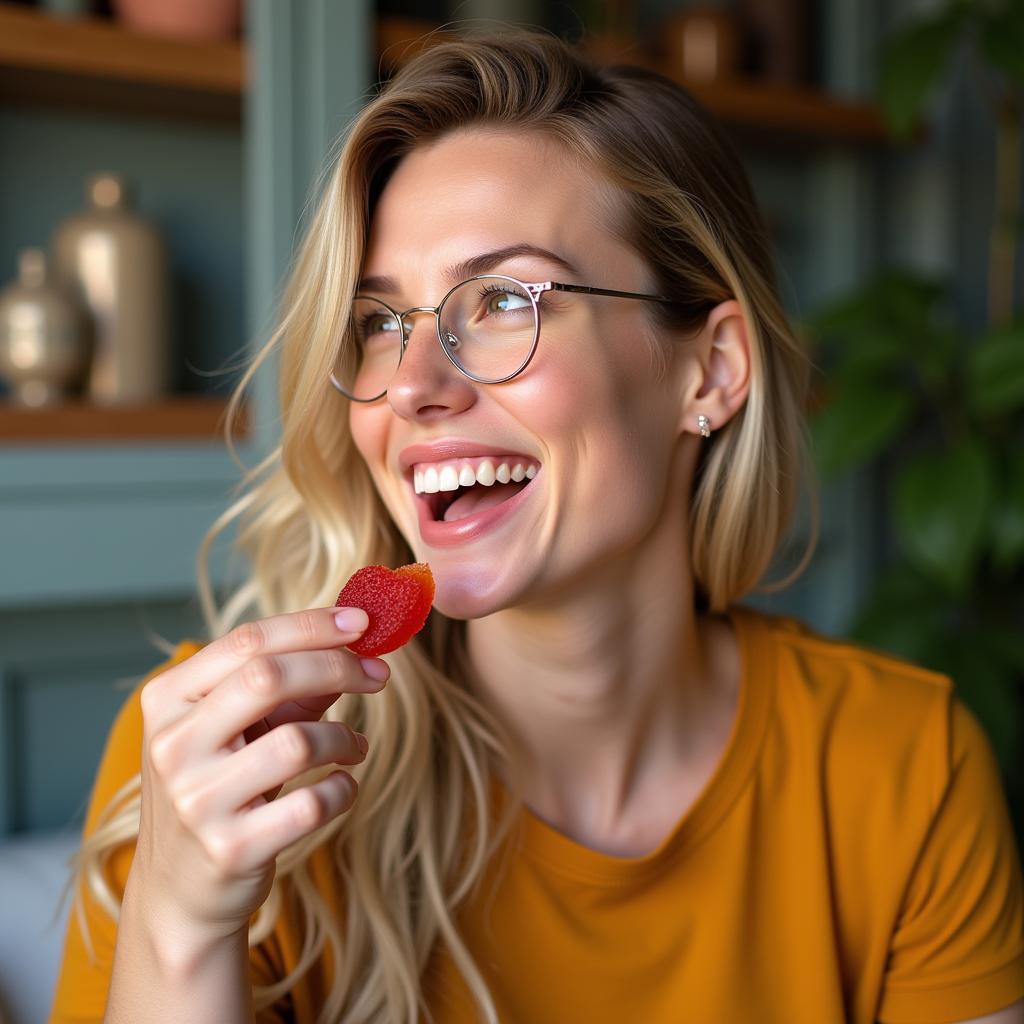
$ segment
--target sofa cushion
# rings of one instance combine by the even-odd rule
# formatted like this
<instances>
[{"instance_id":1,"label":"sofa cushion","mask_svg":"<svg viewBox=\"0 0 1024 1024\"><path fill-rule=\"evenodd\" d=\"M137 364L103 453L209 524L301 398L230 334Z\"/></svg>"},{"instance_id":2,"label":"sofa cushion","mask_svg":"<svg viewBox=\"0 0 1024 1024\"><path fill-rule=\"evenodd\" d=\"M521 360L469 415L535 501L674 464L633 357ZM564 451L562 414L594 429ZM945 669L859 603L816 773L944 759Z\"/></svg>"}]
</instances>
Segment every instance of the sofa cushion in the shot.
<instances>
[{"instance_id":1,"label":"sofa cushion","mask_svg":"<svg viewBox=\"0 0 1024 1024\"><path fill-rule=\"evenodd\" d=\"M49 1014L71 901L70 891L62 901L63 890L70 877L69 860L80 840L79 832L63 830L12 836L0 841L0 1020L14 1024L42 1024Z\"/></svg>"}]
</instances>

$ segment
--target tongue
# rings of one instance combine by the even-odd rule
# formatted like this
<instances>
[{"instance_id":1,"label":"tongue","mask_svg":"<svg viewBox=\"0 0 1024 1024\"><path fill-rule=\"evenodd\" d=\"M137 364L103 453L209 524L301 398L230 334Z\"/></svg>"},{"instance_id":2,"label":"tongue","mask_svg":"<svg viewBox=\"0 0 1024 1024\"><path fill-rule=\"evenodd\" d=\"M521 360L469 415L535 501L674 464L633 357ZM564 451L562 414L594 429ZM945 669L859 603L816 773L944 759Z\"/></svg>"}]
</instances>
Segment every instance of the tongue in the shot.
<instances>
[{"instance_id":1,"label":"tongue","mask_svg":"<svg viewBox=\"0 0 1024 1024\"><path fill-rule=\"evenodd\" d=\"M444 522L452 522L495 506L510 498L524 488L529 481L524 480L519 482L496 483L488 487L478 484L474 485L459 496L446 510L443 517Z\"/></svg>"}]
</instances>

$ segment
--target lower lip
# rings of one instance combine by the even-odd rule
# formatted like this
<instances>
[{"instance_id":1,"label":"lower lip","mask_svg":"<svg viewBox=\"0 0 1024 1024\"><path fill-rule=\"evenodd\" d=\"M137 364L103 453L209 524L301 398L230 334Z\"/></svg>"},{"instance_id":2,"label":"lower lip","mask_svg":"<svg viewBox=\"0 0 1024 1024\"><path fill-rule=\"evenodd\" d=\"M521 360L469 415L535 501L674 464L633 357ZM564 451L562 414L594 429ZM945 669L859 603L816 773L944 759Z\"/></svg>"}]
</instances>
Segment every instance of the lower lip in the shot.
<instances>
[{"instance_id":1,"label":"lower lip","mask_svg":"<svg viewBox=\"0 0 1024 1024\"><path fill-rule=\"evenodd\" d=\"M523 489L510 498L496 506L453 522L435 521L432 516L427 495L416 495L416 501L420 533L425 543L434 548L451 547L474 540L498 525L514 513L530 494L537 475Z\"/></svg>"}]
</instances>

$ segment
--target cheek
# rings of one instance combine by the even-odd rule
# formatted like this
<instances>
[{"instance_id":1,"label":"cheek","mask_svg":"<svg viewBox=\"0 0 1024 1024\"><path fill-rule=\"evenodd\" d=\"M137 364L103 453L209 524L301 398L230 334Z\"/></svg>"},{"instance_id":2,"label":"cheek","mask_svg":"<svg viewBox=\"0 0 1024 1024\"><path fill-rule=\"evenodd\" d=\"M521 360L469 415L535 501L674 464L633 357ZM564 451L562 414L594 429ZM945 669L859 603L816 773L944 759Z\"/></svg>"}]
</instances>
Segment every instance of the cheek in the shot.
<instances>
[{"instance_id":1,"label":"cheek","mask_svg":"<svg viewBox=\"0 0 1024 1024\"><path fill-rule=\"evenodd\" d=\"M562 430L571 443L580 481L575 489L590 507L604 510L594 521L604 523L604 535L623 537L648 528L662 506L669 480L677 417L674 397L663 384L659 384L650 364L648 344L643 337L625 335L602 338L590 360L582 360L566 388L566 401L562 403Z\"/></svg>"},{"instance_id":2,"label":"cheek","mask_svg":"<svg viewBox=\"0 0 1024 1024\"><path fill-rule=\"evenodd\" d=\"M566 514L563 525L581 522L577 501L590 510L585 516L591 531L602 521L616 534L626 521L647 516L645 510L665 483L657 468L663 464L667 442L665 418L649 383L641 379L634 367L622 366L621 360L607 358L600 348L590 358L546 368L544 384L530 382L531 392L521 396L532 412L524 421L549 450L558 479L558 515ZM608 500L609 495L629 496L629 500Z\"/></svg>"},{"instance_id":3,"label":"cheek","mask_svg":"<svg viewBox=\"0 0 1024 1024\"><path fill-rule=\"evenodd\" d=\"M386 449L386 418L382 415L380 410L372 409L367 406L352 402L349 409L348 421L354 444L368 465L372 468L376 461L383 460L383 454Z\"/></svg>"},{"instance_id":4,"label":"cheek","mask_svg":"<svg viewBox=\"0 0 1024 1024\"><path fill-rule=\"evenodd\" d=\"M390 488L382 485L382 481L388 478L387 454L390 418L388 409L378 410L352 403L352 407L349 417L349 426L354 446L362 458L380 498L390 510L393 516L397 511L391 507L393 500L390 496Z\"/></svg>"}]
</instances>

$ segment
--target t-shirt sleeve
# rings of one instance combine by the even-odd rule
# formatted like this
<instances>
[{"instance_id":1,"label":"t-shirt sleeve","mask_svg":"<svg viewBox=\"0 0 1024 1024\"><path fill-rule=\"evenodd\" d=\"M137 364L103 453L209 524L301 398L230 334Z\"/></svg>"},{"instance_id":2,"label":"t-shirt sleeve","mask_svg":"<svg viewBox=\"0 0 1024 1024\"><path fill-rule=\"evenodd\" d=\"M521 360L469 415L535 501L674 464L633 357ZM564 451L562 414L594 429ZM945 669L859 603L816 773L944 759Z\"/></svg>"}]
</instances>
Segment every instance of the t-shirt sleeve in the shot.
<instances>
[{"instance_id":1,"label":"t-shirt sleeve","mask_svg":"<svg viewBox=\"0 0 1024 1024\"><path fill-rule=\"evenodd\" d=\"M877 1019L884 1024L935 1024L967 1020L997 1011L1024 997L1024 888L1020 861L998 765L987 736L973 713L954 695L948 693L943 735L938 742L940 771L937 806L906 889L899 919L890 943L888 961Z\"/></svg>"},{"instance_id":2,"label":"t-shirt sleeve","mask_svg":"<svg viewBox=\"0 0 1024 1024\"><path fill-rule=\"evenodd\" d=\"M77 876L73 882L81 897L81 910L92 946L91 955L73 902L71 907L49 1024L97 1024L103 1020L112 967L116 937L116 923ZM140 695L143 686L154 677L197 652L202 645L184 640L175 650L172 657L149 672L122 706L109 732L90 798L83 833L83 841L89 838L101 823L102 814L114 798L134 795L138 790L120 793L140 772L143 729ZM134 839L116 847L102 870L118 904L123 895L135 847ZM256 949L249 958L253 984L268 985L275 981L265 951ZM264 1010L260 1022L282 1020Z\"/></svg>"}]
</instances>

